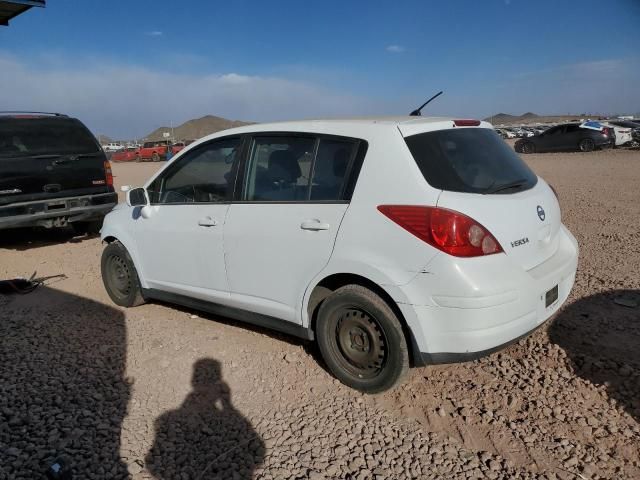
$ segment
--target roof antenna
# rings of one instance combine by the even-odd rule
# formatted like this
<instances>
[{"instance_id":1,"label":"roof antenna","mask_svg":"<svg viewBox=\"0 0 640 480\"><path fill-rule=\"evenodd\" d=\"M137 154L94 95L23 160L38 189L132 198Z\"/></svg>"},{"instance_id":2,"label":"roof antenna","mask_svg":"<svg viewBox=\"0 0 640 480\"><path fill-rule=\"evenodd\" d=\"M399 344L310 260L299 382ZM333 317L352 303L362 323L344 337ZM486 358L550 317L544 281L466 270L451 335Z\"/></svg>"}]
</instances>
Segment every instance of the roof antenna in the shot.
<instances>
[{"instance_id":1,"label":"roof antenna","mask_svg":"<svg viewBox=\"0 0 640 480\"><path fill-rule=\"evenodd\" d=\"M417 109L411 112L409 116L421 116L421 110L428 104L443 93L443 91L440 91L440 92L436 94L429 99Z\"/></svg>"}]
</instances>

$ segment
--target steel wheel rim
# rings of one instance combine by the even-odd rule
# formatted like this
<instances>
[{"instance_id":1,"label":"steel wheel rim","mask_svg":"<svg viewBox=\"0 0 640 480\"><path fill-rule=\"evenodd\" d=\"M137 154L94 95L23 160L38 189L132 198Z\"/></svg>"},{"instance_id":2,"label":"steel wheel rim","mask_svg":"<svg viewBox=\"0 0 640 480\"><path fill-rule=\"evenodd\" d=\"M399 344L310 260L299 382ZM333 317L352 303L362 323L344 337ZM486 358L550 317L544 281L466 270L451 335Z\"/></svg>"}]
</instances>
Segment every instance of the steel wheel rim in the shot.
<instances>
[{"instance_id":1,"label":"steel wheel rim","mask_svg":"<svg viewBox=\"0 0 640 480\"><path fill-rule=\"evenodd\" d=\"M338 312L335 327L335 340L341 364L350 374L360 379L369 379L378 376L385 366L387 358L387 341L383 330L373 316L361 309L354 307L347 307Z\"/></svg>"},{"instance_id":2,"label":"steel wheel rim","mask_svg":"<svg viewBox=\"0 0 640 480\"><path fill-rule=\"evenodd\" d=\"M121 257L117 255L111 255L107 261L107 274L112 291L120 298L126 298L131 293L132 285L129 267L126 261Z\"/></svg>"}]
</instances>

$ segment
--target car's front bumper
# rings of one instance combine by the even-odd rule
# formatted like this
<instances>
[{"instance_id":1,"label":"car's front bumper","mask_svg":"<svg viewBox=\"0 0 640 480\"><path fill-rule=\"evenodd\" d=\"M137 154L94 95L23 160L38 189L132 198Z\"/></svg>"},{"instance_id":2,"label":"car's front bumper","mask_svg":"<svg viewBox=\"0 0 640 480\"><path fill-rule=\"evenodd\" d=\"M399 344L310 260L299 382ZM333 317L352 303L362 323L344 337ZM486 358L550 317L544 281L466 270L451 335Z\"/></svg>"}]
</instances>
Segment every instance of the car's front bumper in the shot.
<instances>
[{"instance_id":1,"label":"car's front bumper","mask_svg":"<svg viewBox=\"0 0 640 480\"><path fill-rule=\"evenodd\" d=\"M117 203L117 193L113 192L107 193L59 198L27 202L15 203L0 207L0 229L39 226L45 227L60 226L75 222L98 220L104 217Z\"/></svg>"},{"instance_id":2,"label":"car's front bumper","mask_svg":"<svg viewBox=\"0 0 640 480\"><path fill-rule=\"evenodd\" d=\"M411 327L415 342L424 363L447 363L471 360L496 351L529 334L556 313L568 297L574 283L578 258L578 245L572 235L562 226L558 249L553 256L531 270L526 271L512 264L506 256L474 262L472 267L466 269L454 264L455 275L447 278L449 294L432 295L422 301L418 298L419 290L426 291L444 279L438 278L437 265L433 265L433 272L421 275L403 287L405 294L412 300L411 304L398 305L401 309L417 320ZM558 298L547 307L545 294L558 285Z\"/></svg>"}]
</instances>

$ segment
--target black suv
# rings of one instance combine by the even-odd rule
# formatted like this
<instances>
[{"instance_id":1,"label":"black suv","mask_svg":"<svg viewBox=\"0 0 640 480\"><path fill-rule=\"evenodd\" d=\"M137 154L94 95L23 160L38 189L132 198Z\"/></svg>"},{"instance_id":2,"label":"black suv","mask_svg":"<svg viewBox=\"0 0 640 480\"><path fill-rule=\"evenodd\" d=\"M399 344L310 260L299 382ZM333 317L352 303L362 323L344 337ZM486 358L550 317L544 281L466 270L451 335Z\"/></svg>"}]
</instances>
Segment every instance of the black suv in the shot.
<instances>
[{"instance_id":1,"label":"black suv","mask_svg":"<svg viewBox=\"0 0 640 480\"><path fill-rule=\"evenodd\" d=\"M111 169L104 152L94 136L79 120L60 114L0 112L0 229L37 226L50 228L71 225L80 233L99 231L104 216L117 204L117 195L114 190Z\"/></svg>"}]
</instances>

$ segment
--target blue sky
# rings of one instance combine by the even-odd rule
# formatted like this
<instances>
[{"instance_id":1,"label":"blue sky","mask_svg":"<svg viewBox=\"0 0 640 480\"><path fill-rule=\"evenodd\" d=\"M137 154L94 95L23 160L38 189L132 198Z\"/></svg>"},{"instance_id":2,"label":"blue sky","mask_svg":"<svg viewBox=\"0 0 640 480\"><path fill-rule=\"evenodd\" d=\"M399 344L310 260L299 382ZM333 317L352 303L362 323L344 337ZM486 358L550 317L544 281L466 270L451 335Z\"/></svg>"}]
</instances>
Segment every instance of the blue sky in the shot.
<instances>
[{"instance_id":1,"label":"blue sky","mask_svg":"<svg viewBox=\"0 0 640 480\"><path fill-rule=\"evenodd\" d=\"M34 9L13 20L8 28L0 26L0 107L5 108L64 111L79 116L95 131L117 137L141 136L155 128L210 113L234 119L262 121L310 117L407 113L440 89L446 92L428 109L429 114L483 117L502 111L516 114L530 111L543 114L640 112L640 0L558 0L340 1L216 1L110 0L50 0L45 9Z\"/></svg>"}]
</instances>

